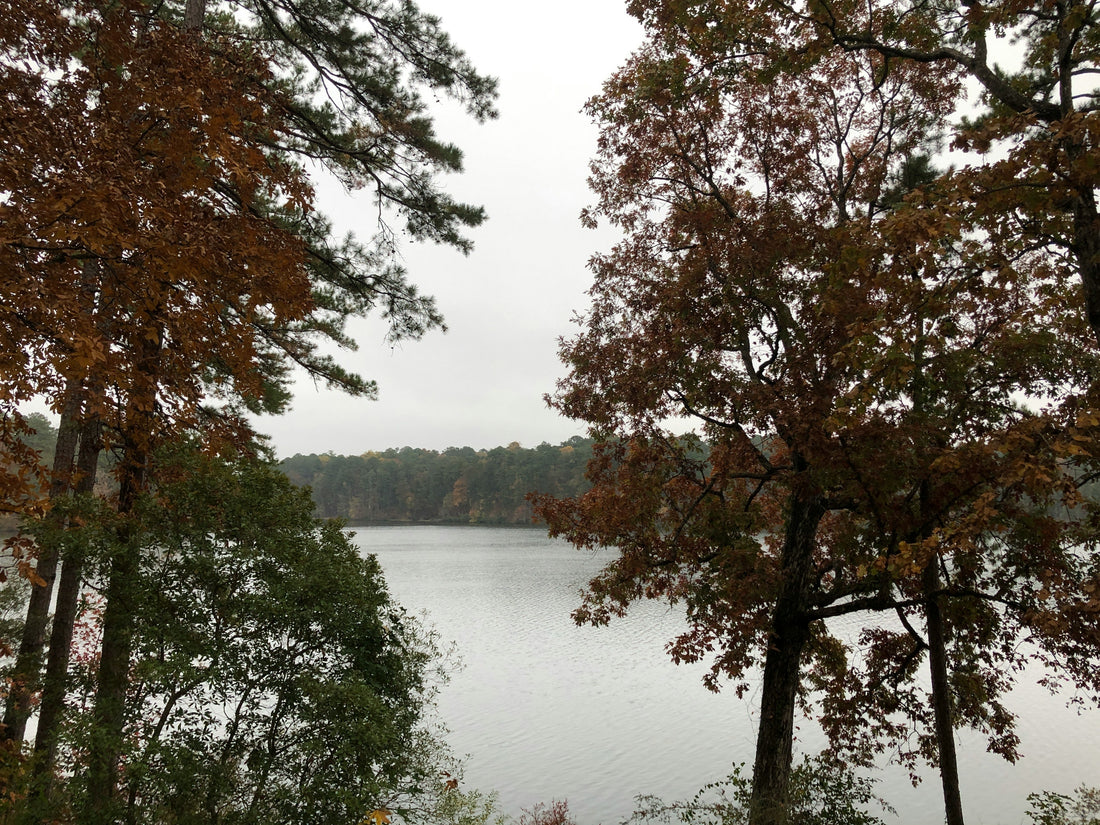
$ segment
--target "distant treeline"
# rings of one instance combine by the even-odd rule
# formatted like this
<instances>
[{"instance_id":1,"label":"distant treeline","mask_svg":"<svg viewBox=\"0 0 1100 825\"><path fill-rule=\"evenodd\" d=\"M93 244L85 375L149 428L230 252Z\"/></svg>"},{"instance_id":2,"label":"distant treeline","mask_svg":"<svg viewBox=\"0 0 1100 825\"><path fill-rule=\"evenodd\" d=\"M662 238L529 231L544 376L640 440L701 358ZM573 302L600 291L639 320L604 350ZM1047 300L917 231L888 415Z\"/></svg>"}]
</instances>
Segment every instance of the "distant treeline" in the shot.
<instances>
[{"instance_id":1,"label":"distant treeline","mask_svg":"<svg viewBox=\"0 0 1100 825\"><path fill-rule=\"evenodd\" d=\"M516 443L488 450L450 448L441 452L407 447L355 456L325 455L296 455L281 462L281 468L295 485L312 487L317 516L343 518L351 521L387 523L425 523L532 524L532 508L525 498L528 492L542 492L561 497L577 495L589 489L584 474L594 440L575 437L556 446L545 443L526 449ZM33 412L26 419L36 432L23 439L41 453L44 466L51 466L57 431L48 418ZM106 492L113 486L110 457L105 455L100 462L99 484ZM0 516L0 534L13 533L18 524L17 518Z\"/></svg>"},{"instance_id":2,"label":"distant treeline","mask_svg":"<svg viewBox=\"0 0 1100 825\"><path fill-rule=\"evenodd\" d=\"M523 448L517 443L488 450L450 448L441 452L407 447L355 456L323 455L296 455L281 462L282 469L294 484L311 487L319 516L344 518L356 522L397 523L433 523L531 524L533 511L524 496L530 492L549 493L559 497L577 495L589 488L584 473L594 441L576 436L558 446L543 443L534 448Z\"/></svg>"}]
</instances>

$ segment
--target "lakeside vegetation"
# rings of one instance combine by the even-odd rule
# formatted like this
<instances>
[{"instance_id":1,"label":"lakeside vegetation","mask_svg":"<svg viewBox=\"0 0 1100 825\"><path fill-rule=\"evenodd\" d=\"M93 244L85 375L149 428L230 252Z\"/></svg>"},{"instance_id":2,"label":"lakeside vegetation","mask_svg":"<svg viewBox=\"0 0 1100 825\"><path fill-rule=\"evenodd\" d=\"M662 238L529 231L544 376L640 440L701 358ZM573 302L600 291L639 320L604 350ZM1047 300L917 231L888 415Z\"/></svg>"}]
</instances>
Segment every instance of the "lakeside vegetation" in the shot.
<instances>
[{"instance_id":1,"label":"lakeside vegetation","mask_svg":"<svg viewBox=\"0 0 1100 825\"><path fill-rule=\"evenodd\" d=\"M1031 674L1100 706L1100 504L1086 493L1100 472L1100 7L1090 3L773 3L768 0L631 0L645 40L585 107L599 133L583 224L620 231L619 242L590 258L593 277L549 405L601 438L558 445L300 457L277 470L252 425L254 414L285 411L296 371L357 397L376 397L377 385L329 353L354 346L350 321L374 314L392 345L444 326L438 306L406 277L402 245L423 240L468 253L485 211L448 195L442 179L462 169L462 152L432 125L433 104L447 99L477 123L496 116L496 80L475 70L434 17L408 0L9 0L0 14L0 84L6 103L0 161L0 515L15 525L0 571L13 620L1 615L0 825L292 825L483 824L465 811L457 766L431 713L448 662L432 636L391 600L380 570L326 514L379 523L530 524L533 514L575 547L617 549L586 589L576 621L604 625L644 598L682 605L689 626L665 647L675 662L709 662L708 686L759 698L754 762L715 813L653 801L658 821L762 825L859 825L859 786L838 786L817 820L816 793L845 768L872 768L879 756L939 771L947 825L965 825L955 730L971 729L1008 762L1022 755L1008 693ZM367 192L375 222L345 237L313 201L321 180ZM828 741L827 779L802 783L794 756L800 717L817 721ZM1096 824L1096 796L1037 796L1036 825ZM55 432L23 411L43 399L60 416ZM858 624L858 637L830 626L843 616ZM564 825L564 803L536 825ZM1015 69L989 62L1010 45Z\"/></svg>"},{"instance_id":2,"label":"lakeside vegetation","mask_svg":"<svg viewBox=\"0 0 1100 825\"><path fill-rule=\"evenodd\" d=\"M438 451L408 447L352 456L327 454L295 455L281 462L280 467L295 486L311 487L319 518L343 518L362 523L427 523L524 525L533 523L532 507L525 497L533 492L561 497L577 496L589 487L584 472L592 453L592 440L577 436L555 446L545 442L529 449L515 442L488 450L465 447Z\"/></svg>"}]
</instances>

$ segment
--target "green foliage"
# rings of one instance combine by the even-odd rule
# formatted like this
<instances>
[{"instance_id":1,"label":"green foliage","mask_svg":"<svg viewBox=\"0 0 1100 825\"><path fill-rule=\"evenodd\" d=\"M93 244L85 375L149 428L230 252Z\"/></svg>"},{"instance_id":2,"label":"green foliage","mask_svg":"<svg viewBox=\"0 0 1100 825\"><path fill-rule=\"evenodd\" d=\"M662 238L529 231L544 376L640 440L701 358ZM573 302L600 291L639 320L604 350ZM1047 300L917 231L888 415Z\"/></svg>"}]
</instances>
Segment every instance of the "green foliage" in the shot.
<instances>
[{"instance_id":1,"label":"green foliage","mask_svg":"<svg viewBox=\"0 0 1100 825\"><path fill-rule=\"evenodd\" d=\"M438 796L433 807L427 812L424 818L435 825L506 825L508 817L500 810L496 793L492 792L487 793L476 789L465 791L454 788L446 788Z\"/></svg>"},{"instance_id":2,"label":"green foliage","mask_svg":"<svg viewBox=\"0 0 1100 825\"><path fill-rule=\"evenodd\" d=\"M466 232L486 218L482 207L455 199L440 186L441 176L462 170L462 151L436 132L428 101L452 98L479 122L495 116L496 80L478 72L440 25L440 18L424 12L410 0L304 0L205 0L205 43L216 52L236 42L253 44L279 67L270 78L253 78L278 97L287 128L272 135L266 151L276 160L322 169L350 191L365 189L378 209L378 220L369 237L340 236L326 216L284 207L276 197L259 208L306 243L316 311L303 322L264 329L271 343L316 377L352 393L374 396L375 384L347 370L318 346L318 337L355 349L344 328L348 316L375 313L388 324L390 339L415 339L444 323L432 297L420 294L401 262L399 244L410 238L449 245L467 254L473 246ZM184 16L185 1L157 4L158 13L178 22ZM277 383L286 381L286 371L274 370L270 377Z\"/></svg>"},{"instance_id":3,"label":"green foliage","mask_svg":"<svg viewBox=\"0 0 1100 825\"><path fill-rule=\"evenodd\" d=\"M1028 814L1033 825L1100 825L1100 788L1090 788L1082 785L1075 791L1073 796L1047 791L1029 794L1028 799L1029 805Z\"/></svg>"},{"instance_id":4,"label":"green foliage","mask_svg":"<svg viewBox=\"0 0 1100 825\"><path fill-rule=\"evenodd\" d=\"M42 457L42 463L48 466L52 461L53 453L57 435L57 430L46 416L39 413L32 413L26 416L26 423L34 430L23 439L31 448L39 452Z\"/></svg>"},{"instance_id":5,"label":"green foliage","mask_svg":"<svg viewBox=\"0 0 1100 825\"><path fill-rule=\"evenodd\" d=\"M23 619L29 587L28 582L20 576L8 575L0 589L0 655L7 654L16 649L22 633ZM6 677L10 674L5 672L2 676Z\"/></svg>"},{"instance_id":6,"label":"green foliage","mask_svg":"<svg viewBox=\"0 0 1100 825\"><path fill-rule=\"evenodd\" d=\"M883 820L867 810L876 806L889 813L894 811L873 793L874 780L858 776L847 766L820 755L815 757L805 756L802 762L793 768L791 776L789 821L805 825L882 825ZM654 796L641 796L636 799L637 809L628 821L632 825L672 825L677 822L686 825L742 825L749 821L751 780L742 774L742 766L735 766L732 773L723 780L707 784L689 800L667 803Z\"/></svg>"},{"instance_id":7,"label":"green foliage","mask_svg":"<svg viewBox=\"0 0 1100 825\"><path fill-rule=\"evenodd\" d=\"M129 822L342 823L357 825L370 810L400 807L423 794L451 762L431 727L428 711L440 678L435 638L389 597L376 559L361 557L337 523L315 520L309 493L294 488L278 470L266 462L212 458L182 446L158 455L155 486L136 509L143 564L129 591L136 608L126 716L126 742L121 800ZM78 810L82 805L82 742L89 720L82 710L96 685L95 639L86 658L79 655L65 762L75 772L62 800Z\"/></svg>"},{"instance_id":8,"label":"green foliage","mask_svg":"<svg viewBox=\"0 0 1100 825\"><path fill-rule=\"evenodd\" d=\"M589 487L584 471L591 454L591 440L576 437L557 446L544 443L530 450L516 444L477 451L470 448L450 448L441 452L407 447L359 456L315 455L296 455L283 461L280 466L294 484L311 487L320 517L336 517L367 522L426 522L531 524L533 512L525 497L535 491L556 496L579 495Z\"/></svg>"}]
</instances>

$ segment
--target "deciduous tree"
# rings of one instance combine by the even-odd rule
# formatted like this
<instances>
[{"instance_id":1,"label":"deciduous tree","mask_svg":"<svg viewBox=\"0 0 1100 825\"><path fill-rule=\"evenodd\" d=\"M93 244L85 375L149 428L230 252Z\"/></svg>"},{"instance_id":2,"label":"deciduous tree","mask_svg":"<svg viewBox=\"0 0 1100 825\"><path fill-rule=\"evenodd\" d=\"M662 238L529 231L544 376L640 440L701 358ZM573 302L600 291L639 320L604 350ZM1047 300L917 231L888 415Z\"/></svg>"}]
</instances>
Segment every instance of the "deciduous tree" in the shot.
<instances>
[{"instance_id":1,"label":"deciduous tree","mask_svg":"<svg viewBox=\"0 0 1100 825\"><path fill-rule=\"evenodd\" d=\"M977 82L982 115L955 137L958 146L984 155L972 166L959 167L957 180L975 206L1013 236L1022 235L1056 255L1069 255L1085 298L1084 311L1095 336L1100 340L1100 223L1096 203L1095 135L1098 92L1094 81L1098 58L1098 9L1085 1L1000 3L852 2L846 0L805 3L785 0L738 0L732 3L684 3L667 0L635 0L628 6L659 38L680 32L720 60L743 54L768 55L774 69L810 67L819 56L833 51L872 52L883 57L883 72L919 67L949 71Z\"/></svg>"},{"instance_id":2,"label":"deciduous tree","mask_svg":"<svg viewBox=\"0 0 1100 825\"><path fill-rule=\"evenodd\" d=\"M589 469L593 490L573 500L539 502L552 531L583 547L615 546L619 556L591 584L578 620L604 622L642 596L685 602L690 628L669 646L674 659L715 657L709 684L730 677L742 692L752 667L764 668L751 809L753 823L785 822L794 715L799 701L809 701L803 674L826 690L825 707L842 707L844 676L869 686L857 716L848 704L846 721L874 735L836 743L865 759L888 737L903 744L910 726L890 721L900 711L920 724L973 724L989 732L993 746L1011 756L1010 716L996 700L1008 681L1000 667L1017 654L1002 641L1038 629L1035 617L1047 597L1039 569L1052 571L1068 601L1089 598L1089 564L1074 552L1069 520L1045 517L1046 507L1075 500L1075 484L1051 435L1074 423L1075 399L1095 366L1062 260L1033 254L1026 242L988 244L977 211L930 209L928 187L898 200L906 170L957 102L954 74L920 66L893 67L875 51L813 55L812 71L774 59L775 51L742 53L717 21L692 6L694 25L664 26L665 6L634 6L650 27L649 42L589 106L602 131L592 182L599 201L587 218L611 220L627 238L594 262L593 305L561 352L570 369L552 403L605 439ZM957 607L955 636L943 640L956 674L949 718L890 702L890 687L907 684L929 644L904 628L941 626L935 609L948 601ZM853 644L830 634L828 618L867 610L897 613L903 632L868 636L870 667L863 681ZM813 52L813 28L783 19L770 33ZM705 440L670 437L665 421L692 420ZM1002 624L967 614L987 601L1015 618ZM1030 563L1004 545L1009 534L1033 555ZM1041 410L1020 401L1053 397L1066 403ZM1071 667L1074 675L1095 686L1085 669Z\"/></svg>"}]
</instances>

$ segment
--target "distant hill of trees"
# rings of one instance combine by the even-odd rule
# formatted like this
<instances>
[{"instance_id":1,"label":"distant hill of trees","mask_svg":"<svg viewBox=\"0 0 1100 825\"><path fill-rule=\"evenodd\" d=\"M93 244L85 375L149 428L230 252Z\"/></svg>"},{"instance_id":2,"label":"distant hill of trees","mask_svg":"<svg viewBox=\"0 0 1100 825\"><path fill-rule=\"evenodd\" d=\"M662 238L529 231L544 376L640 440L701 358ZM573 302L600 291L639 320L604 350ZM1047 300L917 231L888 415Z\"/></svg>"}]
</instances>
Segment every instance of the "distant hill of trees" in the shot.
<instances>
[{"instance_id":1,"label":"distant hill of trees","mask_svg":"<svg viewBox=\"0 0 1100 825\"><path fill-rule=\"evenodd\" d=\"M355 456L325 455L296 455L281 462L282 469L294 484L311 487L319 516L344 518L356 522L394 523L532 524L532 511L525 494L536 491L561 496L574 496L589 488L584 473L594 441L577 436L556 446L545 443L526 449L516 443L488 450L477 450L467 447L437 451L407 447Z\"/></svg>"},{"instance_id":2,"label":"distant hill of trees","mask_svg":"<svg viewBox=\"0 0 1100 825\"><path fill-rule=\"evenodd\" d=\"M407 447L353 456L328 454L296 455L281 462L281 468L294 485L311 487L318 517L377 523L433 523L532 524L532 510L525 497L528 492L542 492L561 497L578 495L589 488L584 473L592 452L593 439L575 437L556 446L545 443L526 449L515 443L489 450L477 450L467 447L437 451ZM37 431L24 439L40 452L45 466L50 466L57 432L50 419L35 412L26 419ZM109 456L102 457L99 482L106 492L113 486ZM19 520L0 515L0 534L15 532Z\"/></svg>"}]
</instances>

